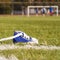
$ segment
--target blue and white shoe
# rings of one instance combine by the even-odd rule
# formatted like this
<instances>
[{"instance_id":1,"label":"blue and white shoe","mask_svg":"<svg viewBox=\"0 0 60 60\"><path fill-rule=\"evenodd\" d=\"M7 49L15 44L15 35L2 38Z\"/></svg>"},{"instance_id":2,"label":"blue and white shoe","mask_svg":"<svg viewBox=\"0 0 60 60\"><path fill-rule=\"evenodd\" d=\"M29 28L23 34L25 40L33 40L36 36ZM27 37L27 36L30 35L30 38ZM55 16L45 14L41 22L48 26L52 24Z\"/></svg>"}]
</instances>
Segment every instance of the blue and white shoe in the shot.
<instances>
[{"instance_id":1,"label":"blue and white shoe","mask_svg":"<svg viewBox=\"0 0 60 60\"><path fill-rule=\"evenodd\" d=\"M14 34L14 36L18 34L22 34L21 35L15 38L13 38L13 43L21 42L25 43L34 44L38 44L38 40L35 38L29 36L23 32L21 31L15 31Z\"/></svg>"}]
</instances>

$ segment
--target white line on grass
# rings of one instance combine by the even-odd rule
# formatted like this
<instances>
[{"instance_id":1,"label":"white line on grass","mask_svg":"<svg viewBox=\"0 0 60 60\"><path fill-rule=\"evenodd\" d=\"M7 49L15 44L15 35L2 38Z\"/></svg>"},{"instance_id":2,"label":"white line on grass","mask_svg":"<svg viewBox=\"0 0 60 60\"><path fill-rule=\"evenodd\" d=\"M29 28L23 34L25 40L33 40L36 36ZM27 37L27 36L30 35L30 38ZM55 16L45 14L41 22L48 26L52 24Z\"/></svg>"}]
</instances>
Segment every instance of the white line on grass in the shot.
<instances>
[{"instance_id":1,"label":"white line on grass","mask_svg":"<svg viewBox=\"0 0 60 60\"><path fill-rule=\"evenodd\" d=\"M11 44L13 45L7 45L9 44L5 45L0 45L0 50L5 50L18 49L33 49L40 50L38 49L49 50L60 50L60 46L51 46L53 45L49 46L42 46L44 45L38 46L32 46L30 45L18 46Z\"/></svg>"},{"instance_id":2,"label":"white line on grass","mask_svg":"<svg viewBox=\"0 0 60 60\"><path fill-rule=\"evenodd\" d=\"M18 60L18 59L15 55L11 54L13 55L7 57L7 58L3 55L4 56L0 56L0 60Z\"/></svg>"}]
</instances>

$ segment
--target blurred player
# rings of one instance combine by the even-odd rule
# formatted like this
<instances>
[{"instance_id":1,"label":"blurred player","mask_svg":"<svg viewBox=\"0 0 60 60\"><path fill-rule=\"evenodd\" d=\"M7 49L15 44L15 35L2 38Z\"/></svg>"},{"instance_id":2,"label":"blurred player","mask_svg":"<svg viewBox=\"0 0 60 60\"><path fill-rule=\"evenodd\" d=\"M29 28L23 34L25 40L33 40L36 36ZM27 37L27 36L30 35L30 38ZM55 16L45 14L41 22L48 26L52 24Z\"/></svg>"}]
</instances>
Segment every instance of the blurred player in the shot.
<instances>
[{"instance_id":1,"label":"blurred player","mask_svg":"<svg viewBox=\"0 0 60 60\"><path fill-rule=\"evenodd\" d=\"M36 16L38 16L38 8L35 8Z\"/></svg>"},{"instance_id":2,"label":"blurred player","mask_svg":"<svg viewBox=\"0 0 60 60\"><path fill-rule=\"evenodd\" d=\"M44 17L46 15L46 11L47 12L45 7L44 6L41 10L41 13Z\"/></svg>"},{"instance_id":3,"label":"blurred player","mask_svg":"<svg viewBox=\"0 0 60 60\"><path fill-rule=\"evenodd\" d=\"M50 6L49 10L49 14L51 17L54 13L53 11L53 7Z\"/></svg>"}]
</instances>

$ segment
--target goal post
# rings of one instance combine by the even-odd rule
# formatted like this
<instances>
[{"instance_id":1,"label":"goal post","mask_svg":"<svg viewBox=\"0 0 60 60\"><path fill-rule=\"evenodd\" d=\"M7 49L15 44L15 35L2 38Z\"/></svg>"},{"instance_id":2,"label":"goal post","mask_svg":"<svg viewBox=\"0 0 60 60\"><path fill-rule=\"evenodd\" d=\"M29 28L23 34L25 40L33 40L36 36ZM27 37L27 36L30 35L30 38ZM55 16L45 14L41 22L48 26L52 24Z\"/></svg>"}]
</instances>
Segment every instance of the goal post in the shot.
<instances>
[{"instance_id":1,"label":"goal post","mask_svg":"<svg viewBox=\"0 0 60 60\"><path fill-rule=\"evenodd\" d=\"M33 14L35 12L34 9L36 8L41 10L43 7L47 9L49 9L50 6L32 6L28 6L27 9L27 16L30 16L31 10ZM55 12L58 17L58 6L51 6L51 7L55 9ZM38 9L38 11L39 11L39 10Z\"/></svg>"}]
</instances>

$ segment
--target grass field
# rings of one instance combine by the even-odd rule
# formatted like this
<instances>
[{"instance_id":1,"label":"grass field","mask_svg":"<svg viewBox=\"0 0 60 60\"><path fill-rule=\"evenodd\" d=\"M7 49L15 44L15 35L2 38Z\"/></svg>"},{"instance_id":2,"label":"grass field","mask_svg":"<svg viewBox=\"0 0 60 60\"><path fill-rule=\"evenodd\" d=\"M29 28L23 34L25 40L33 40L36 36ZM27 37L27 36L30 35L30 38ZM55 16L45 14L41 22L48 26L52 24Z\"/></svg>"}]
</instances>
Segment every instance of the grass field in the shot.
<instances>
[{"instance_id":1,"label":"grass field","mask_svg":"<svg viewBox=\"0 0 60 60\"><path fill-rule=\"evenodd\" d=\"M23 16L0 16L0 38L11 36L12 36L15 30L20 30L24 32L30 36L37 38L39 42L39 44L49 45L53 45L60 46L60 16L56 17L58 16L29 16L31 17ZM7 56L11 54L15 54L19 59L20 60L60 60L60 51L58 50L51 50L53 51L47 50L31 50L33 49L26 50L20 49L22 50L17 49L15 50L10 50L0 51L0 54ZM12 44L12 40L8 41L3 42L3 44Z\"/></svg>"}]
</instances>

